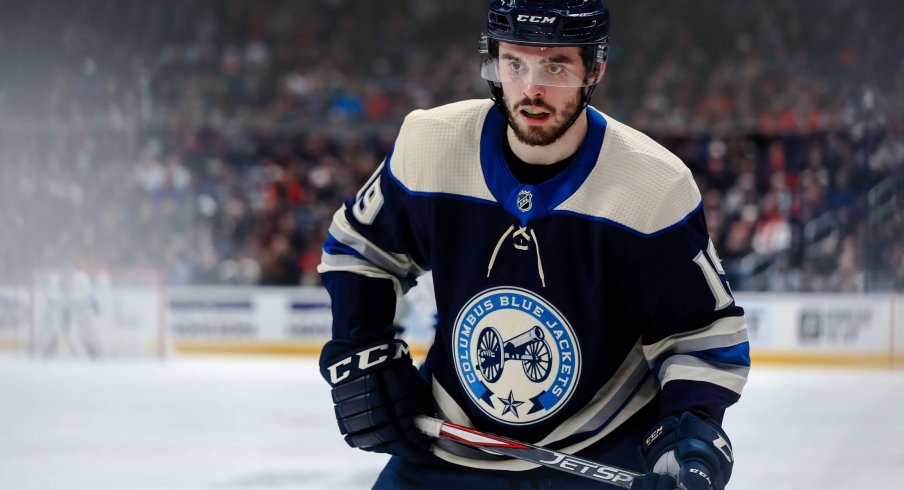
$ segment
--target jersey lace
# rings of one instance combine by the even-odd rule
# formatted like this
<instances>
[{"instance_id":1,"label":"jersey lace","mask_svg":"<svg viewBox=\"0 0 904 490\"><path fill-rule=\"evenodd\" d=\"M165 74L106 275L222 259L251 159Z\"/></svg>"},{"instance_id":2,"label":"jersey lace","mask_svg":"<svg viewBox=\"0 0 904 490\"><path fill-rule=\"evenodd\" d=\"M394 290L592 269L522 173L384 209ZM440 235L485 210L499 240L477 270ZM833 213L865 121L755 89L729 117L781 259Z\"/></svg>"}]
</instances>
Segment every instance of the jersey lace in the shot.
<instances>
[{"instance_id":1,"label":"jersey lace","mask_svg":"<svg viewBox=\"0 0 904 490\"><path fill-rule=\"evenodd\" d=\"M521 238L527 243L533 242L536 253L538 273L543 287L546 287L541 255L539 248L539 243L535 232L532 228L519 226L517 230L513 232L515 226L511 225L502 235L498 241L491 256L488 266L487 277L489 278L496 260L498 253L506 239L511 234L514 247L519 250L528 250L530 246L518 243L517 239Z\"/></svg>"}]
</instances>

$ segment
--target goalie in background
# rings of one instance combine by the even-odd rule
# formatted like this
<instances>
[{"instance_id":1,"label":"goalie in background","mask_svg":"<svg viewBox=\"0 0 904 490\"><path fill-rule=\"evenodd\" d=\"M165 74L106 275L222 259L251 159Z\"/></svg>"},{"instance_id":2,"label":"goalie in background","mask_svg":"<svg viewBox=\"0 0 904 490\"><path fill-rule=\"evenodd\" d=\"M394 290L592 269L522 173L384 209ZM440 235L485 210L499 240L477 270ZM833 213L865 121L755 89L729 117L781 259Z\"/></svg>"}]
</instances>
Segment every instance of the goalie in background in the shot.
<instances>
[{"instance_id":1,"label":"goalie in background","mask_svg":"<svg viewBox=\"0 0 904 490\"><path fill-rule=\"evenodd\" d=\"M56 357L66 353L76 357L101 358L103 353L100 331L100 302L93 279L87 274L68 266L44 276L35 287L35 321L32 354L44 358Z\"/></svg>"}]
</instances>

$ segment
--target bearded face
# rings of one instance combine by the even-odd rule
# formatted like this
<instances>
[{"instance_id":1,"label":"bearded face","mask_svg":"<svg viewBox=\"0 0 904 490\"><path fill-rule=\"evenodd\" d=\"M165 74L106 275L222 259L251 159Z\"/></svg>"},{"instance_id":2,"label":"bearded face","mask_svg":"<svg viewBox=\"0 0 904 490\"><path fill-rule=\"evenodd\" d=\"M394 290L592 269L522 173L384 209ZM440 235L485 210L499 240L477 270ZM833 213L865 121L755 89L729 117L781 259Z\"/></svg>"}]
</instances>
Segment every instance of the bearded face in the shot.
<instances>
[{"instance_id":1,"label":"bearded face","mask_svg":"<svg viewBox=\"0 0 904 490\"><path fill-rule=\"evenodd\" d=\"M586 73L579 47L546 47L517 45L503 42L499 44L498 63L495 74L502 86L506 117L518 140L530 146L546 146L556 141L566 133L583 109L583 100L587 91L582 85Z\"/></svg>"},{"instance_id":2,"label":"bearded face","mask_svg":"<svg viewBox=\"0 0 904 490\"><path fill-rule=\"evenodd\" d=\"M546 146L558 140L571 126L577 117L582 105L583 95L579 89L570 89L574 92L571 98L556 107L542 98L532 98L518 94L524 97L514 102L510 100L509 92L503 89L508 122L518 140L530 146Z\"/></svg>"}]
</instances>

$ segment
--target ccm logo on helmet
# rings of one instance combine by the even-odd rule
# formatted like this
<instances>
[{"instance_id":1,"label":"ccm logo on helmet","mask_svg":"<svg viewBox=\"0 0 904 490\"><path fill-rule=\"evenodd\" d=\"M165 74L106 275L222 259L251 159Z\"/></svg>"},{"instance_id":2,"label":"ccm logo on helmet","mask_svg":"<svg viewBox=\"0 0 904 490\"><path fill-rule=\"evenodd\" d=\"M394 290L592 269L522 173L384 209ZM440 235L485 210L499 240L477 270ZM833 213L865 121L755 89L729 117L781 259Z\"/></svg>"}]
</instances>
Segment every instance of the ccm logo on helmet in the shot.
<instances>
[{"instance_id":1,"label":"ccm logo on helmet","mask_svg":"<svg viewBox=\"0 0 904 490\"><path fill-rule=\"evenodd\" d=\"M525 22L547 24L551 24L555 22L556 17L535 16L523 15L517 15L516 20L520 22Z\"/></svg>"}]
</instances>

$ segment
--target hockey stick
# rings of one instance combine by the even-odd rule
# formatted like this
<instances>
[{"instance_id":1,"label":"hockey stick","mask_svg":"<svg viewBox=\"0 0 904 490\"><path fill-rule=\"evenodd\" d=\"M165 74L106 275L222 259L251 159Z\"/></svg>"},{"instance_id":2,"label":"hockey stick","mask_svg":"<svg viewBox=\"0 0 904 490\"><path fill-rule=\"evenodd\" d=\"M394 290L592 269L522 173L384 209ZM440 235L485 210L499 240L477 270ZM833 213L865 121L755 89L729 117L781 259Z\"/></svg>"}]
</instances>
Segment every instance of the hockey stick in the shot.
<instances>
[{"instance_id":1,"label":"hockey stick","mask_svg":"<svg viewBox=\"0 0 904 490\"><path fill-rule=\"evenodd\" d=\"M415 423L418 429L429 437L451 440L461 444L478 448L488 453L508 456L591 479L630 489L633 480L643 475L638 473L565 454L541 447L500 437L427 416L416 416Z\"/></svg>"}]
</instances>

